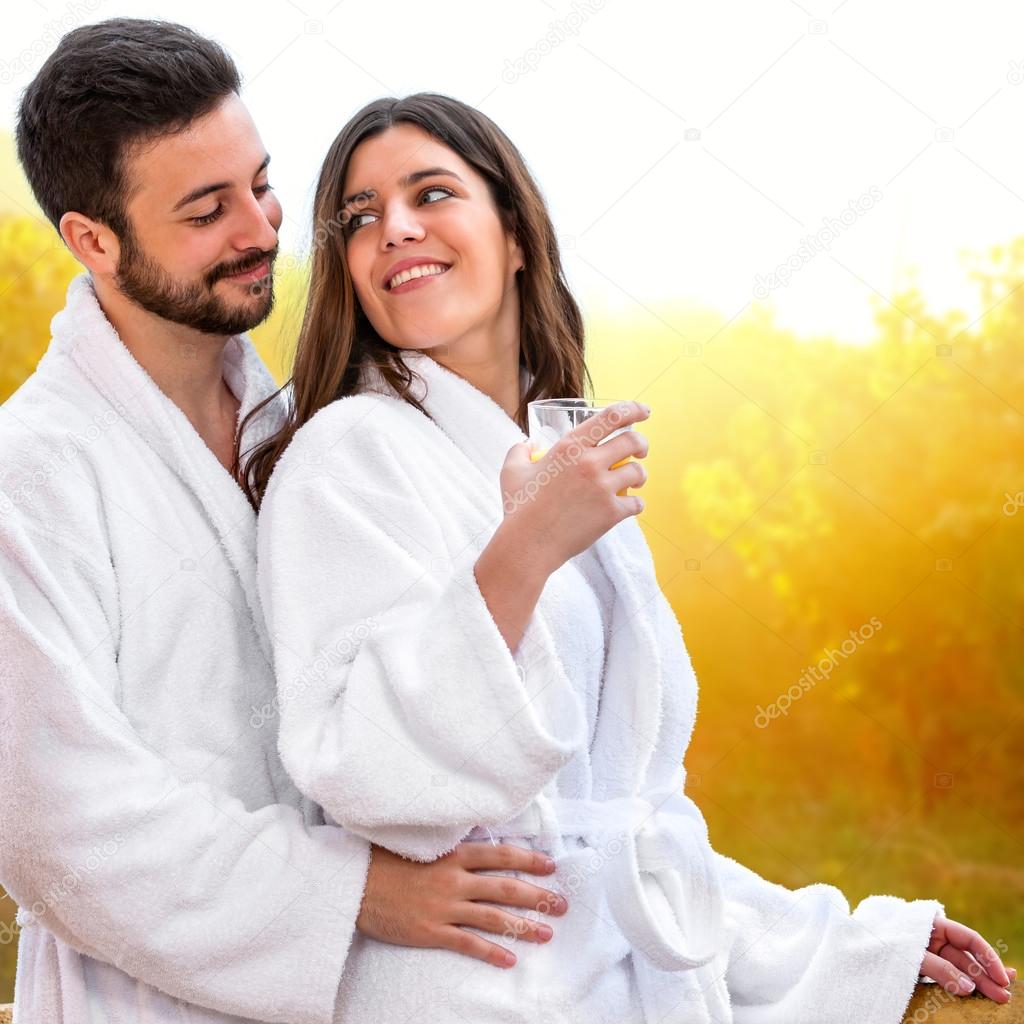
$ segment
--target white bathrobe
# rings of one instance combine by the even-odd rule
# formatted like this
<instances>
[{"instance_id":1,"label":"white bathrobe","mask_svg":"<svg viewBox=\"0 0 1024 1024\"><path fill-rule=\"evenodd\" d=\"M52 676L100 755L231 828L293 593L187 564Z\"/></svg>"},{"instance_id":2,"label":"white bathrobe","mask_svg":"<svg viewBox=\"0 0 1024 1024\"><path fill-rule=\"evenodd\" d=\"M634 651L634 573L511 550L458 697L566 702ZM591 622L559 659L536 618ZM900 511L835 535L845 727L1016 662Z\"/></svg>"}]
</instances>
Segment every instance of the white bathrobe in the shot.
<instances>
[{"instance_id":1,"label":"white bathrobe","mask_svg":"<svg viewBox=\"0 0 1024 1024\"><path fill-rule=\"evenodd\" d=\"M737 1024L896 1024L909 1001L939 903L875 895L852 913L840 890L822 883L791 892L711 850L701 812L684 793L682 759L694 725L697 685L677 622L657 584L650 554L637 522L627 519L551 577L513 658L493 621L474 578L473 565L503 516L498 474L506 453L524 434L493 401L421 352L405 356L426 387L417 391L431 419L394 396L376 373L365 376L368 392L331 403L299 431L273 474L258 527L259 587L273 645L279 690L282 760L301 790L352 831L414 859L434 859L465 838L526 843L552 852L560 864L555 884L569 898L570 913L550 920L556 937L546 946L508 939L520 961L506 972L439 950L398 949L355 937L338 1001L344 1021L372 1024L410 1019L437 1022L635 1021Z\"/></svg>"},{"instance_id":2,"label":"white bathrobe","mask_svg":"<svg viewBox=\"0 0 1024 1024\"><path fill-rule=\"evenodd\" d=\"M117 338L83 274L69 288L66 308L53 319L51 343L37 371L0 410L0 880L21 909L15 1019L26 1024L208 1024L238 1020L330 1023L369 863L367 842L328 825L291 784L276 755L277 716L270 654L256 609L255 516L242 492L176 406L165 397ZM227 342L224 376L246 412L275 385L245 337Z\"/></svg>"}]
</instances>

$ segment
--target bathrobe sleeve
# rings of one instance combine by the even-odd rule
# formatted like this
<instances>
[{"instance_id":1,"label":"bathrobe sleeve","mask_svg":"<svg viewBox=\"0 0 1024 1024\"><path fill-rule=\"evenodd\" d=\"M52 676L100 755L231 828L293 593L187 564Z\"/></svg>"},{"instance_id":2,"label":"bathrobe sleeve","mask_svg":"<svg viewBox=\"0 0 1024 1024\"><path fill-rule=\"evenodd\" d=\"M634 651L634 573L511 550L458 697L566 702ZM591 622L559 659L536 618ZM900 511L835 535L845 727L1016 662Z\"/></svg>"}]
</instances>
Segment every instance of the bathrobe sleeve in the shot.
<instances>
[{"instance_id":1,"label":"bathrobe sleeve","mask_svg":"<svg viewBox=\"0 0 1024 1024\"><path fill-rule=\"evenodd\" d=\"M300 789L345 827L411 859L431 860L451 850L476 825L497 824L515 815L554 777L583 739L584 713L550 644L530 626L519 649L531 648L531 671L524 671L510 652L487 607L473 573L478 545L465 543L465 527L445 525L445 487L452 488L452 465L424 477L423 431L436 430L422 414L389 408L396 401L362 394L335 402L299 431L274 474L261 509L258 541L260 594L274 651L280 709L279 748L283 762ZM497 523L487 524L481 547Z\"/></svg>"},{"instance_id":2,"label":"bathrobe sleeve","mask_svg":"<svg viewBox=\"0 0 1024 1024\"><path fill-rule=\"evenodd\" d=\"M711 851L722 889L726 945L725 978L735 1024L838 1024L852 1020L872 1024L898 1024L913 993L935 916L945 911L937 900L906 900L890 895L869 896L852 911L841 890L821 882L793 890L769 881L729 857ZM660 595L655 607L664 652L668 702L676 702L696 685L678 622L666 599ZM679 736L679 719L670 706L664 720L677 726L661 733L652 764L665 781L676 777L680 789L686 774L678 768L685 746L686 732Z\"/></svg>"},{"instance_id":3,"label":"bathrobe sleeve","mask_svg":"<svg viewBox=\"0 0 1024 1024\"><path fill-rule=\"evenodd\" d=\"M55 514L27 519L16 503L0 494L0 822L0 879L19 906L21 927L44 927L73 948L184 1001L249 1020L329 1024L363 891L369 856L368 843L335 827L308 827L296 808L276 804L252 810L198 778L182 778L170 762L144 742L120 708L116 642L119 614L115 581L101 538ZM89 506L93 493L88 489L67 507Z\"/></svg>"},{"instance_id":4,"label":"bathrobe sleeve","mask_svg":"<svg viewBox=\"0 0 1024 1024\"><path fill-rule=\"evenodd\" d=\"M836 1024L854 1019L865 1024L899 1024L915 988L935 916L945 911L937 900L905 900L888 894L865 897L852 913L844 894L832 885L817 883L794 890L770 882L729 857L715 853L725 896L725 913L730 940L726 980L736 1024Z\"/></svg>"}]
</instances>

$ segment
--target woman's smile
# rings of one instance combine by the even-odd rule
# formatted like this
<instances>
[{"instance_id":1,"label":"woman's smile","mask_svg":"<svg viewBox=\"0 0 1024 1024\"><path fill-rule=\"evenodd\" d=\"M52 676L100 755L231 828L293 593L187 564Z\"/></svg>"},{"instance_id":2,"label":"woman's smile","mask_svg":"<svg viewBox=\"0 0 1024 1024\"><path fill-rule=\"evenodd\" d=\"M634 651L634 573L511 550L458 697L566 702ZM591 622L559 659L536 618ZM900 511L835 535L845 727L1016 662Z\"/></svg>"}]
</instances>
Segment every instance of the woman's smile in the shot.
<instances>
[{"instance_id":1,"label":"woman's smile","mask_svg":"<svg viewBox=\"0 0 1024 1024\"><path fill-rule=\"evenodd\" d=\"M426 263L403 269L391 276L386 286L386 290L391 294L402 294L426 285L446 273L451 267L440 263Z\"/></svg>"}]
</instances>

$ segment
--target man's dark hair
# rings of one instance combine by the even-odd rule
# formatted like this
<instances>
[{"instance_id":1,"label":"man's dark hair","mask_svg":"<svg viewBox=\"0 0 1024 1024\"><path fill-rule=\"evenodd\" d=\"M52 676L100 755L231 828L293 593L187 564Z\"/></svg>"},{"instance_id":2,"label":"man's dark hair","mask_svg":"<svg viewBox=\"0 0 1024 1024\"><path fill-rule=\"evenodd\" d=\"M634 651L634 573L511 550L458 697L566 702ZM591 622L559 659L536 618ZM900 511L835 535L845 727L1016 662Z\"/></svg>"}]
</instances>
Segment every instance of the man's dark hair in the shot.
<instances>
[{"instance_id":1,"label":"man's dark hair","mask_svg":"<svg viewBox=\"0 0 1024 1024\"><path fill-rule=\"evenodd\" d=\"M241 87L236 64L219 45L184 26L163 21L117 18L78 28L66 34L26 90L20 105L17 129L17 153L39 205L56 227L65 212L74 210L103 223L120 235L131 234L125 209L133 187L126 177L126 158L132 146L181 131Z\"/></svg>"}]
</instances>

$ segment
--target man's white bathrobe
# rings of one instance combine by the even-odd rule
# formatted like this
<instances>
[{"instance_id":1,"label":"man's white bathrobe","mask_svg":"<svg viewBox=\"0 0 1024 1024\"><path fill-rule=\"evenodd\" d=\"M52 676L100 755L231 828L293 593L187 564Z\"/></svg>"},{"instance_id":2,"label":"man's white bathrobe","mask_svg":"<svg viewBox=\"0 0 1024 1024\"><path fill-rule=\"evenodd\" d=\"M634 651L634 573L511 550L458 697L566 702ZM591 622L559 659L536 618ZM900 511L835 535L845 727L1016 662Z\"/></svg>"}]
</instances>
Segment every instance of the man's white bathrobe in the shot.
<instances>
[{"instance_id":1,"label":"man's white bathrobe","mask_svg":"<svg viewBox=\"0 0 1024 1024\"><path fill-rule=\"evenodd\" d=\"M290 782L276 755L276 700L269 650L256 609L255 516L242 492L176 406L164 396L119 340L96 301L89 279L81 275L69 288L66 308L53 319L51 344L33 376L0 409L0 881L21 908L15 1019L26 1024L207 1024L237 1020L330 1023L369 863L367 841L328 826ZM246 412L275 387L248 339L227 342L224 377Z\"/></svg>"},{"instance_id":2,"label":"man's white bathrobe","mask_svg":"<svg viewBox=\"0 0 1024 1024\"><path fill-rule=\"evenodd\" d=\"M273 474L258 526L259 586L274 651L280 698L282 760L302 791L347 828L411 858L434 859L465 838L529 843L555 854L570 913L551 921L556 936L547 946L514 941L518 965L504 972L440 950L396 949L356 936L342 981L342 1019L363 1024L398 1021L648 1021L735 1024L897 1024L911 995L939 903L875 895L852 912L838 889L821 883L790 892L710 849L702 813L684 793L682 759L695 723L697 685L676 619L656 582L650 554L637 523L629 518L551 576L514 658L507 648L476 584L473 565L503 515L498 479L504 456L524 435L492 400L420 352L405 356L425 386L416 390L431 418L395 397L376 373L364 377L368 392L331 403L299 431Z\"/></svg>"}]
</instances>

